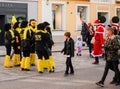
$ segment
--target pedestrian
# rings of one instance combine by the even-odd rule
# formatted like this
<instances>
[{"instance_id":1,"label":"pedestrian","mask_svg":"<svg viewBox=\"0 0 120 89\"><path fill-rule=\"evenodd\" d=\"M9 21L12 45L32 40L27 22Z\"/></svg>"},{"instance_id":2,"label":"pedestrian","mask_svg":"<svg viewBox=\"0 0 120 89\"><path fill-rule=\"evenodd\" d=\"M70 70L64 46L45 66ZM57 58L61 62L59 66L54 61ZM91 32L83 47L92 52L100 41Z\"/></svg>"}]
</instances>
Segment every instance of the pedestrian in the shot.
<instances>
[{"instance_id":1,"label":"pedestrian","mask_svg":"<svg viewBox=\"0 0 120 89\"><path fill-rule=\"evenodd\" d=\"M34 19L30 19L29 23L29 27L31 32L31 40L30 45L31 43L30 50L30 60L31 66L35 66L36 62L36 58L35 47L35 42L34 35L37 28L37 21Z\"/></svg>"},{"instance_id":2,"label":"pedestrian","mask_svg":"<svg viewBox=\"0 0 120 89\"><path fill-rule=\"evenodd\" d=\"M107 25L106 32L107 39L104 46L105 54L104 59L106 62L106 63L103 75L100 81L96 83L98 85L102 87L104 87L104 83L109 70L111 67L114 69L115 74L117 77L117 81L116 85L120 85L120 78L118 66L118 49L120 48L119 45L117 38L114 34L114 32L112 28L108 26Z\"/></svg>"},{"instance_id":3,"label":"pedestrian","mask_svg":"<svg viewBox=\"0 0 120 89\"><path fill-rule=\"evenodd\" d=\"M21 40L21 48L23 55L21 63L21 70L24 71L29 71L30 69L30 48L31 44L30 46L31 34L31 30L30 32L28 21L22 21L21 26L21 30L20 34Z\"/></svg>"},{"instance_id":4,"label":"pedestrian","mask_svg":"<svg viewBox=\"0 0 120 89\"><path fill-rule=\"evenodd\" d=\"M77 39L76 46L77 52L77 56L81 56L82 54L82 40L80 36L78 36Z\"/></svg>"},{"instance_id":5,"label":"pedestrian","mask_svg":"<svg viewBox=\"0 0 120 89\"><path fill-rule=\"evenodd\" d=\"M7 25L6 23L4 27L5 33L5 44L6 50L6 54L4 62L4 67L9 68L13 67L12 66L10 62L11 48L12 47L14 42L15 42L15 36L13 30L11 28L11 24L7 23Z\"/></svg>"},{"instance_id":6,"label":"pedestrian","mask_svg":"<svg viewBox=\"0 0 120 89\"><path fill-rule=\"evenodd\" d=\"M91 41L94 36L94 32L95 33L93 25L90 23L88 23L88 29L87 40L87 44L89 48L89 51L90 57L94 57L91 55L93 48L93 43L92 45Z\"/></svg>"},{"instance_id":7,"label":"pedestrian","mask_svg":"<svg viewBox=\"0 0 120 89\"><path fill-rule=\"evenodd\" d=\"M117 31L116 28L110 25L107 25L112 28L114 32L114 34L119 40L120 38L120 36L117 35ZM117 76L114 74L113 80L109 83L111 84L116 84L117 82ZM112 66L109 68L113 71L114 71L114 67ZM118 66L119 64L119 59L117 64ZM120 56L117 57L120 58ZM120 71L119 74L120 76ZM119 54L118 53L118 55L119 55Z\"/></svg>"},{"instance_id":8,"label":"pedestrian","mask_svg":"<svg viewBox=\"0 0 120 89\"><path fill-rule=\"evenodd\" d=\"M104 40L103 36L104 32L104 28L102 24L98 23L101 21L97 20L94 22L94 23L96 27L94 38L93 49L92 53L91 54L94 58L95 56L95 61L91 64L99 64L99 57L102 56L103 52L102 51L102 47L104 44Z\"/></svg>"},{"instance_id":9,"label":"pedestrian","mask_svg":"<svg viewBox=\"0 0 120 89\"><path fill-rule=\"evenodd\" d=\"M84 22L86 21L81 20L82 22L82 28L81 32L83 44L84 47L86 42L86 37L88 33L88 27L86 23Z\"/></svg>"},{"instance_id":10,"label":"pedestrian","mask_svg":"<svg viewBox=\"0 0 120 89\"><path fill-rule=\"evenodd\" d=\"M63 52L65 56L66 54L67 59L66 57L66 68L65 75L66 77L69 73L69 68L70 70L70 74L74 74L74 68L73 67L71 58L74 57L74 41L71 37L71 33L69 32L65 32L64 36L65 38L64 47L62 51L61 52L62 54Z\"/></svg>"},{"instance_id":11,"label":"pedestrian","mask_svg":"<svg viewBox=\"0 0 120 89\"><path fill-rule=\"evenodd\" d=\"M35 49L38 57L37 66L38 73L43 73L44 72L43 57L45 58L46 62L46 66L48 70L49 73L53 72L53 69L50 63L49 57L50 55L49 56L49 51L47 50L50 50L47 43L48 41L46 40L50 40L50 39L49 35L47 31L45 31L45 27L43 23L41 23L37 25L37 31L35 33Z\"/></svg>"},{"instance_id":12,"label":"pedestrian","mask_svg":"<svg viewBox=\"0 0 120 89\"><path fill-rule=\"evenodd\" d=\"M12 63L13 61L13 66L20 66L20 62L21 54L21 49L20 48L21 42L19 30L21 30L19 28L19 24L21 23L17 22L16 22L13 27L14 31L13 29L15 37L15 41L13 45L14 55L13 56Z\"/></svg>"}]
</instances>

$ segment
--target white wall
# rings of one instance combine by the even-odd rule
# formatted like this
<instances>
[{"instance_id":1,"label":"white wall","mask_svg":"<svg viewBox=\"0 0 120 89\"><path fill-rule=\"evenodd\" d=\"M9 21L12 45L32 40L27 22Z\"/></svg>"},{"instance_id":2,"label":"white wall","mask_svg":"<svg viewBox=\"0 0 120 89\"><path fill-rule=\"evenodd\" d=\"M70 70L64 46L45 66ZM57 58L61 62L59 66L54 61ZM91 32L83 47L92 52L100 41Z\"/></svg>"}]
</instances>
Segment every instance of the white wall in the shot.
<instances>
[{"instance_id":1,"label":"white wall","mask_svg":"<svg viewBox=\"0 0 120 89\"><path fill-rule=\"evenodd\" d=\"M36 2L28 2L28 20L32 19L36 19L38 22L38 3Z\"/></svg>"},{"instance_id":2,"label":"white wall","mask_svg":"<svg viewBox=\"0 0 120 89\"><path fill-rule=\"evenodd\" d=\"M46 4L46 0L42 0L42 15L41 19L42 17L42 22L46 21L50 23L50 24L54 24L52 22L52 7L50 3L48 4Z\"/></svg>"}]
</instances>

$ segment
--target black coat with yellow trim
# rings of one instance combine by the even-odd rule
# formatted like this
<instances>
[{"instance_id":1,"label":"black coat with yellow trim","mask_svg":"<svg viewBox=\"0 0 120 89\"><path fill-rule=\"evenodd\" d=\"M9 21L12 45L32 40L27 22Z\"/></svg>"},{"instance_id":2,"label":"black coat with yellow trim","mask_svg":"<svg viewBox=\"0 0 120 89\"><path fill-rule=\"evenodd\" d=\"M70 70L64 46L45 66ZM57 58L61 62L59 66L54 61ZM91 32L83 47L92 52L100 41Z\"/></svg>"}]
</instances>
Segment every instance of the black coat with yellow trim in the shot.
<instances>
[{"instance_id":1,"label":"black coat with yellow trim","mask_svg":"<svg viewBox=\"0 0 120 89\"><path fill-rule=\"evenodd\" d=\"M30 44L31 38L31 34L30 29L26 27L27 28L22 28L21 33L20 31L21 42L21 46L22 50L29 50L31 46Z\"/></svg>"},{"instance_id":2,"label":"black coat with yellow trim","mask_svg":"<svg viewBox=\"0 0 120 89\"><path fill-rule=\"evenodd\" d=\"M50 49L48 47L47 41L48 43L48 40L50 40L50 38L49 33L42 30L37 30L34 37L35 39L35 50L37 51L46 49L46 50Z\"/></svg>"}]
</instances>

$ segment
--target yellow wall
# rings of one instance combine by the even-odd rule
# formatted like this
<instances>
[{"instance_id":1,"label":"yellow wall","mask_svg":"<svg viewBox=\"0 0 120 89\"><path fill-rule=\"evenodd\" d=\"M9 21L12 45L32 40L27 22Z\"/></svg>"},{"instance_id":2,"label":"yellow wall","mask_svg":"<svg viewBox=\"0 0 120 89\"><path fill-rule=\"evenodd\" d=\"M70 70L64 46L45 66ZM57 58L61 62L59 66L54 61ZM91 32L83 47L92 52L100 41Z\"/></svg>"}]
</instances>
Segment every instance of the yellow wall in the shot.
<instances>
[{"instance_id":1,"label":"yellow wall","mask_svg":"<svg viewBox=\"0 0 120 89\"><path fill-rule=\"evenodd\" d=\"M41 19L42 15L42 0L38 0L38 22L41 22L42 21L42 17Z\"/></svg>"},{"instance_id":2,"label":"yellow wall","mask_svg":"<svg viewBox=\"0 0 120 89\"><path fill-rule=\"evenodd\" d=\"M80 34L76 31L76 4L84 4L89 5L90 9L90 17L87 18L90 18L90 22L93 23L97 18L97 10L105 10L110 11L110 17L111 19L114 15L115 17L115 14L116 6L120 6L120 4L110 4L112 5L106 4L100 4L90 3L89 0L81 0L83 1L79 0L50 0L53 1L59 1L63 2L63 1L67 3L67 4L66 5L66 30L71 32L73 36L74 35ZM42 19L40 18L42 17L41 0L39 0L38 11L39 9L38 13L38 17L40 23ZM70 2L68 3L66 2Z\"/></svg>"}]
</instances>

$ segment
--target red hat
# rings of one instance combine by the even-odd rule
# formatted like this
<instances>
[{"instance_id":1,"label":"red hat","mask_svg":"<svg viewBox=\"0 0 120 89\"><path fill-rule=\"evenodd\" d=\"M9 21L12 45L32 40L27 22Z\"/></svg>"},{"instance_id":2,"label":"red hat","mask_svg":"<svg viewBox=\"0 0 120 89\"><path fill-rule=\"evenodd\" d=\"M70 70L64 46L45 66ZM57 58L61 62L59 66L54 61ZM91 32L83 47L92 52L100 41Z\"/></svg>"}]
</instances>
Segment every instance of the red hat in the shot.
<instances>
[{"instance_id":1,"label":"red hat","mask_svg":"<svg viewBox=\"0 0 120 89\"><path fill-rule=\"evenodd\" d=\"M100 21L101 20L95 20L94 25L99 25Z\"/></svg>"}]
</instances>

